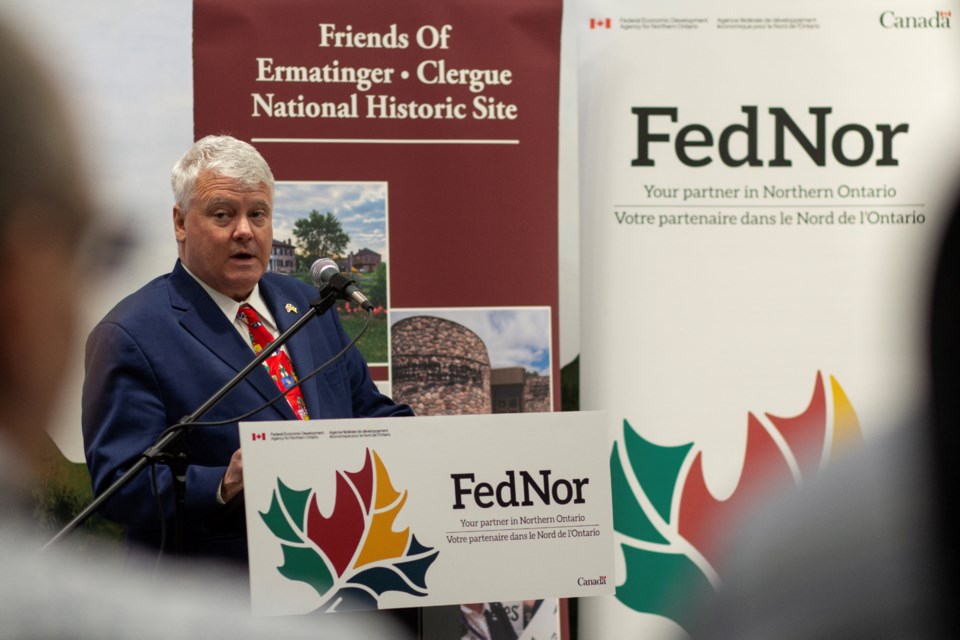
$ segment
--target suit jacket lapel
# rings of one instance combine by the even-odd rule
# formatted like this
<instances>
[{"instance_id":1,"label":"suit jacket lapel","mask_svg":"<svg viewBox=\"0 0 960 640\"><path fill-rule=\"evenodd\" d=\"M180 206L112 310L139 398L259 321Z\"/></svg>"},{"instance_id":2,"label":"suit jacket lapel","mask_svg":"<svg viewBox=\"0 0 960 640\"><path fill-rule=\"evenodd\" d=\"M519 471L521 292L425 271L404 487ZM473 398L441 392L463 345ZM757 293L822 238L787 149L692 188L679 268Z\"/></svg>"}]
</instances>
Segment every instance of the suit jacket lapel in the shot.
<instances>
[{"instance_id":1,"label":"suit jacket lapel","mask_svg":"<svg viewBox=\"0 0 960 640\"><path fill-rule=\"evenodd\" d=\"M220 309L193 278L186 272L178 261L168 281L172 307L180 313L180 325L208 350L208 355L220 359L236 371L242 370L255 356L249 345L245 343L236 329L227 319ZM264 367L259 367L248 375L247 380L239 385L248 384L255 388L264 401L274 398L280 392ZM293 412L284 400L279 400L272 405L287 419L295 419ZM242 412L256 407L251 402L249 406L237 406ZM198 362L202 362L204 354L198 354ZM222 380L223 385L229 380Z\"/></svg>"}]
</instances>

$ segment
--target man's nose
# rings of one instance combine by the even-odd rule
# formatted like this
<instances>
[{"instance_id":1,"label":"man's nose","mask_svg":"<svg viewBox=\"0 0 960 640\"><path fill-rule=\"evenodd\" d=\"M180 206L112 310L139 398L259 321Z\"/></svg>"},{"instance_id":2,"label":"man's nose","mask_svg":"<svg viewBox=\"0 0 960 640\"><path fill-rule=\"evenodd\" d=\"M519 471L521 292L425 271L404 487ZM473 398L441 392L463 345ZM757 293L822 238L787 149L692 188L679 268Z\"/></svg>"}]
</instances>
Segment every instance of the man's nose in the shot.
<instances>
[{"instance_id":1,"label":"man's nose","mask_svg":"<svg viewBox=\"0 0 960 640\"><path fill-rule=\"evenodd\" d=\"M234 230L234 237L238 239L249 239L252 235L252 227L247 215L240 215L237 219L237 223Z\"/></svg>"}]
</instances>

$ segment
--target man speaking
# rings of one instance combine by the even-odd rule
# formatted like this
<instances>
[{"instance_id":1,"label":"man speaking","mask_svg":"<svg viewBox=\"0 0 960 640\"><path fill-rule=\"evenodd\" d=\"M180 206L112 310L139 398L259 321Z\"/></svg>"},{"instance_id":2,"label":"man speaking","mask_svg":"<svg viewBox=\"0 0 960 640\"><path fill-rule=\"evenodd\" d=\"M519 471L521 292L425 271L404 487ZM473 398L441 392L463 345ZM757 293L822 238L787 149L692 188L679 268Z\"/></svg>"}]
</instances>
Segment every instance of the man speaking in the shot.
<instances>
[{"instance_id":1,"label":"man speaking","mask_svg":"<svg viewBox=\"0 0 960 640\"><path fill-rule=\"evenodd\" d=\"M272 248L273 175L264 159L251 145L228 136L209 136L198 141L175 165L171 176L174 193L173 221L179 259L172 272L154 280L116 305L94 329L87 342L82 421L85 449L95 494L107 489L170 427L192 413L302 315L318 297L317 290L291 277L266 272ZM243 510L236 507L242 499L243 478L236 418L265 404L343 349L350 342L333 310L314 318L200 419L204 422L231 421L229 425L191 428L179 441L178 451L186 465L183 499L183 554L245 561L247 552ZM352 347L342 359L245 420L291 420L412 415L411 410L379 393L358 350ZM104 515L128 526L128 540L158 549L173 550L174 477L169 466L160 463L154 472L146 469L104 504Z\"/></svg>"}]
</instances>

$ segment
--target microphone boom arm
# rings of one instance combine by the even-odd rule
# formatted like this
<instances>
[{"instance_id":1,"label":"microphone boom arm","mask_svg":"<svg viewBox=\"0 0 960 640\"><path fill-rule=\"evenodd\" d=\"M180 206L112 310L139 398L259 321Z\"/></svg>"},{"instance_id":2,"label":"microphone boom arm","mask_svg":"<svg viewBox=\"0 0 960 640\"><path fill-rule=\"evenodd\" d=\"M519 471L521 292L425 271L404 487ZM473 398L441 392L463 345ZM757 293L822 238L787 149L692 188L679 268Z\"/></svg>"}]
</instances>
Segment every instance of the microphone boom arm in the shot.
<instances>
[{"instance_id":1,"label":"microphone boom arm","mask_svg":"<svg viewBox=\"0 0 960 640\"><path fill-rule=\"evenodd\" d=\"M43 552L55 545L93 515L102 504L133 479L148 465L169 456L172 445L204 414L217 404L252 371L262 364L264 360L274 353L293 335L315 316L323 314L336 302L337 294L333 287L326 285L320 289L320 296L298 320L266 347L247 365L196 409L178 423L167 428L153 445L143 452L136 462L80 512L39 550ZM178 524L182 521L182 514L176 514L175 519ZM173 472L176 480L177 473Z\"/></svg>"}]
</instances>

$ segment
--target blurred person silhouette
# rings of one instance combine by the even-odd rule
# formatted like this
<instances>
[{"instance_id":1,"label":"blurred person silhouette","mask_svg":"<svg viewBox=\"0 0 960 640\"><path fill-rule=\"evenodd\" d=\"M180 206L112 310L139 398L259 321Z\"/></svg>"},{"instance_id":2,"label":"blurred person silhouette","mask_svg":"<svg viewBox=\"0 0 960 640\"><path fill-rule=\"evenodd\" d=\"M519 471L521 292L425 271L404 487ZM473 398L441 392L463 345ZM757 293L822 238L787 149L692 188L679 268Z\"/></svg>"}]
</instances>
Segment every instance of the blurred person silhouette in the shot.
<instances>
[{"instance_id":1,"label":"blurred person silhouette","mask_svg":"<svg viewBox=\"0 0 960 640\"><path fill-rule=\"evenodd\" d=\"M0 250L5 267L0 275L4 345L0 352L0 590L0 638L263 638L271 634L285 638L393 638L395 628L386 619L357 621L341 616L273 618L253 618L248 611L245 578L204 567L187 573L184 566L146 575L108 562L98 554L79 554L60 548L41 554L37 550L29 498L21 493L25 477L35 472L46 442L44 432L64 377L76 331L75 320L82 295L78 273L90 278L90 257L104 249L95 242L97 221L65 103L44 66L5 17L0 15L0 136Z\"/></svg>"},{"instance_id":2,"label":"blurred person silhouette","mask_svg":"<svg viewBox=\"0 0 960 640\"><path fill-rule=\"evenodd\" d=\"M729 640L952 639L960 636L955 614L958 525L955 515L960 479L956 461L960 414L960 201L954 202L938 252L929 299L928 352L930 394L925 407L908 420L823 470L818 478L801 489L777 494L736 526L730 549L720 567L721 586L697 618L691 635L697 640Z\"/></svg>"}]
</instances>

